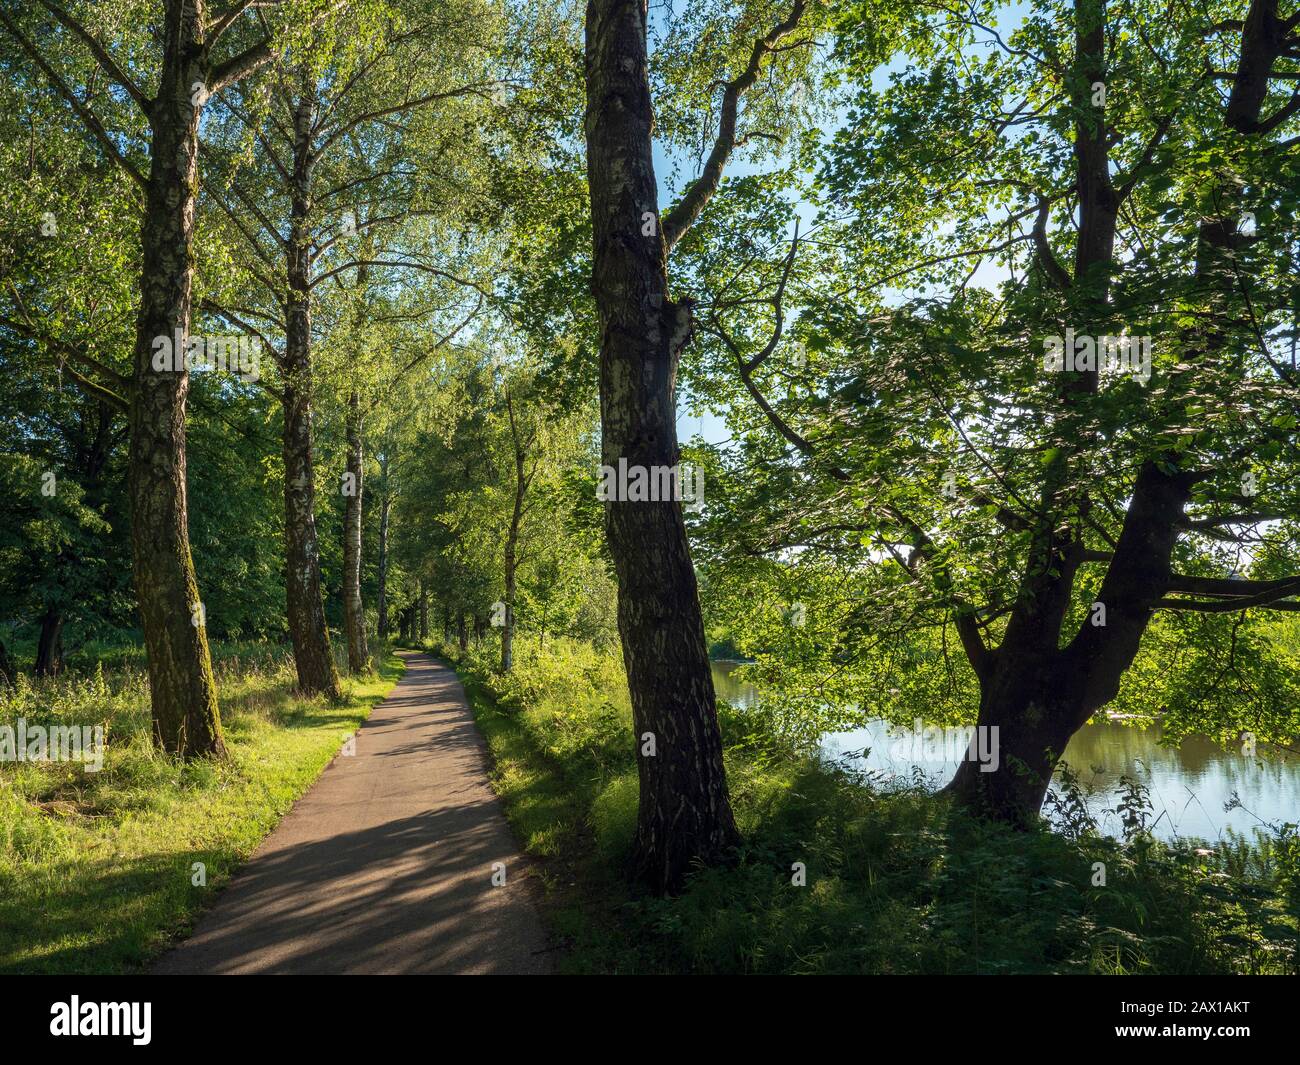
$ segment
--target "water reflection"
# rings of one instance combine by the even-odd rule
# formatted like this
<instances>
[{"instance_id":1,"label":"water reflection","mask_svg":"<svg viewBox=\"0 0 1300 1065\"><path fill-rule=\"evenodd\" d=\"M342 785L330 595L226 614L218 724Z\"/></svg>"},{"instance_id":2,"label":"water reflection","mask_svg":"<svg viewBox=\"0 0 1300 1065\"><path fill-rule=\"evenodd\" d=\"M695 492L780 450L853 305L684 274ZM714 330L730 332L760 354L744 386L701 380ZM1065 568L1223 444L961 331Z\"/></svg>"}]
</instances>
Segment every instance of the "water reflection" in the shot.
<instances>
[{"instance_id":1,"label":"water reflection","mask_svg":"<svg viewBox=\"0 0 1300 1065\"><path fill-rule=\"evenodd\" d=\"M1122 825L1114 811L1122 775L1134 778L1149 788L1156 835L1166 839L1179 835L1215 840L1228 828L1248 836L1261 821L1294 821L1300 818L1300 758L1249 757L1223 749L1205 737L1188 737L1176 748L1159 746L1159 728L1138 729L1111 722L1085 725L1072 739L1064 755L1083 783L1092 787L1087 807L1105 831L1118 836ZM855 766L910 779L917 764L937 788L953 774L956 762L916 762L883 720L873 720L857 730L825 736L822 746L827 757L853 757ZM757 695L752 686L730 676L737 664L719 661L712 666L718 695L740 706L752 705ZM1243 808L1225 812L1224 808L1235 792Z\"/></svg>"}]
</instances>

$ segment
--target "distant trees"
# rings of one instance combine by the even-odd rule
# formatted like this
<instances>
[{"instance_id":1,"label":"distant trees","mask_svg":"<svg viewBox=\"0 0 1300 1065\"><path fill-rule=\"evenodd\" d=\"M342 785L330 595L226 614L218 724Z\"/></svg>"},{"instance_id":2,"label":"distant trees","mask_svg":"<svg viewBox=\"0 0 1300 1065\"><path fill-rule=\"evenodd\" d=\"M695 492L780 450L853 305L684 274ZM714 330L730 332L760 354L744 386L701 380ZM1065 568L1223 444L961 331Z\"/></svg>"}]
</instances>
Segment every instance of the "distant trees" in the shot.
<instances>
[{"instance_id":1,"label":"distant trees","mask_svg":"<svg viewBox=\"0 0 1300 1065\"><path fill-rule=\"evenodd\" d=\"M351 670L368 668L361 594L365 428L396 378L416 370L481 310L488 288L476 276L482 244L469 235L484 203L484 141L523 82L501 46L527 47L496 5L381 2L348 5L346 12L305 0L272 5L175 3L59 6L52 1L21 15L0 13L0 59L15 76L7 80L6 174L26 174L9 195L17 223L0 242L0 336L4 357L50 367L87 394L89 407L129 423L136 596L149 654L157 736L163 747L186 755L221 754L220 722L205 647L213 602L244 631L290 631L303 692L333 694L338 690L321 583L313 421L322 398L330 416L356 398L340 431L356 493L331 476L345 514L344 601ZM259 388L280 406L284 561L281 605L262 599L261 546L230 563L249 584L242 602L222 587L205 603L198 595L188 539L193 497L236 526L266 518L240 509L239 489L255 484L267 438L245 417ZM204 397L200 425L222 424L253 462L250 469L220 470L229 490L186 482L186 425L195 395ZM225 350L232 342L258 341L274 375L232 376L215 389L194 388L192 357ZM56 668L63 599L40 608L47 622L41 668ZM133 368L117 355L121 316L136 317ZM190 337L191 307L213 330L238 337ZM377 341L392 320L406 332L397 352ZM115 284L126 261L143 281L135 292ZM205 527L202 534L222 556L234 537ZM90 483L65 456L57 471ZM138 240L120 221L140 214ZM72 505L76 483L57 502Z\"/></svg>"},{"instance_id":2,"label":"distant trees","mask_svg":"<svg viewBox=\"0 0 1300 1065\"><path fill-rule=\"evenodd\" d=\"M588 404L566 412L553 406L538 384L535 370L523 363L497 363L483 352L479 361L457 366L460 359L440 361L431 380L413 384L411 395L419 399L424 415L407 427L401 454L402 491L394 507L395 555L400 558L409 589L427 594L435 625L448 624L459 643L488 632L500 638L500 669L513 668L513 648L523 610L524 629L544 638L546 632L598 636L579 621L589 598L610 594L608 579L591 578L604 565L592 556L592 545L575 530L570 480L590 474L594 412Z\"/></svg>"},{"instance_id":3,"label":"distant trees","mask_svg":"<svg viewBox=\"0 0 1300 1065\"><path fill-rule=\"evenodd\" d=\"M422 5L390 6L378 22L364 5L317 30L309 44L279 61L276 78L216 95L213 126L207 135L221 178L212 194L239 250L250 257L240 286L205 305L218 316L258 336L274 330L284 338L266 344L279 376L274 392L281 402L284 475L286 603L300 686L304 692L337 695L338 684L323 606L316 521L316 476L312 427L317 380L314 316L332 281L351 274L359 284L393 284L404 271L420 271L456 281L438 252L431 219L449 228L452 202L464 194L463 186L452 188L440 168L462 163L475 147L468 137L477 109L454 105L486 96L495 83L488 71L496 39L491 11L473 0L427 13ZM350 653L355 660L358 586L347 589L351 620ZM344 572L359 576L358 515L353 515L355 557ZM359 446L363 422L359 403L351 428Z\"/></svg>"}]
</instances>

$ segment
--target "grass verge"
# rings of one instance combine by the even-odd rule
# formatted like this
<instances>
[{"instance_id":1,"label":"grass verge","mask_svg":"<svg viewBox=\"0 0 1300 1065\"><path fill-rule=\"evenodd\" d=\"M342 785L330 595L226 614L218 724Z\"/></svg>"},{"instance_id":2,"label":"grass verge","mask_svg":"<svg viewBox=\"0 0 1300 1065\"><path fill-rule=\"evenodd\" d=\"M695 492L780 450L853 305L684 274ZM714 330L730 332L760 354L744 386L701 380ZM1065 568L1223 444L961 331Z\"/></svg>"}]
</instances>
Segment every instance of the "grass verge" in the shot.
<instances>
[{"instance_id":1,"label":"grass verge","mask_svg":"<svg viewBox=\"0 0 1300 1065\"><path fill-rule=\"evenodd\" d=\"M32 683L21 677L16 687L0 692L0 723L103 725L107 742L101 770L92 773L76 762L0 762L0 973L117 973L137 971L188 928L239 866L274 827L394 685L404 668L397 656L386 653L376 673L345 682L345 697L338 703L296 696L292 657L280 647L246 644L213 650L229 759L185 762L158 752L151 745L147 679L139 670L128 667Z\"/></svg>"}]
</instances>

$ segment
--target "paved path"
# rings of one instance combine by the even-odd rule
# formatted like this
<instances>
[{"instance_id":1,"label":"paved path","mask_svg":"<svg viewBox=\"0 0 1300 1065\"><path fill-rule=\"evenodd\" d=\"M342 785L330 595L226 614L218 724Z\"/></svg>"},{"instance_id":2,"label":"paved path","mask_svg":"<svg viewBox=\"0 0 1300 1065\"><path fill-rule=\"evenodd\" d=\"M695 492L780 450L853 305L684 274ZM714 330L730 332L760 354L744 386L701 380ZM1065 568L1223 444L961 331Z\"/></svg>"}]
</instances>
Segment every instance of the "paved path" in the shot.
<instances>
[{"instance_id":1,"label":"paved path","mask_svg":"<svg viewBox=\"0 0 1300 1065\"><path fill-rule=\"evenodd\" d=\"M522 874L525 866L487 777L487 752L455 674L424 655L403 651L408 671L357 734L355 756L338 756L233 879L192 935L160 960L155 973L544 973L550 968L546 939ZM506 863L506 886L492 886L494 862Z\"/></svg>"}]
</instances>

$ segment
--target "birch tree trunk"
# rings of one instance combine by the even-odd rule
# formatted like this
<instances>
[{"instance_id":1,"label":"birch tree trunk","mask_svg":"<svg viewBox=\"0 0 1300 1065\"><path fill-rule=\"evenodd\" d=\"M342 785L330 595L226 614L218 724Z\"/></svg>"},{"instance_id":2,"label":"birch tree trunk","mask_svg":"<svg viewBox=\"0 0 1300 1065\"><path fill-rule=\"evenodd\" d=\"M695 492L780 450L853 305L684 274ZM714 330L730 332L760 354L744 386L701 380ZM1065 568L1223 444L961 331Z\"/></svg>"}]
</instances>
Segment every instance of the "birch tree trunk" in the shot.
<instances>
[{"instance_id":1,"label":"birch tree trunk","mask_svg":"<svg viewBox=\"0 0 1300 1065\"><path fill-rule=\"evenodd\" d=\"M355 390L350 394L347 418L347 471L349 478L344 497L344 585L343 594L349 670L353 674L363 673L368 668L369 660L361 586L361 565L363 498L363 422L358 394Z\"/></svg>"},{"instance_id":2,"label":"birch tree trunk","mask_svg":"<svg viewBox=\"0 0 1300 1065\"><path fill-rule=\"evenodd\" d=\"M640 0L589 0L586 16L586 133L594 251L592 284L601 323L600 386L604 464L670 468L679 462L674 388L678 359L693 329L689 301L673 302L668 291L667 248L657 216L657 186L652 163L652 108L648 76L645 4ZM631 698L639 766L640 801L634 855L635 872L659 892L677 889L694 863L720 861L739 839L727 794L720 732L695 578L680 501L640 502L613 500L605 503L605 529L618 580L618 620Z\"/></svg>"},{"instance_id":3,"label":"birch tree trunk","mask_svg":"<svg viewBox=\"0 0 1300 1065\"><path fill-rule=\"evenodd\" d=\"M142 253L141 296L136 326L127 485L131 502L134 581L148 660L154 735L162 749L187 756L225 754L203 611L188 539L185 412L189 380L183 362L190 331L199 116L201 105L191 86L205 81L200 42L202 4L171 0L166 4L163 34L166 44L157 97L151 109L151 157L141 234ZM171 350L173 365L155 370L154 356Z\"/></svg>"},{"instance_id":4,"label":"birch tree trunk","mask_svg":"<svg viewBox=\"0 0 1300 1065\"><path fill-rule=\"evenodd\" d=\"M288 254L288 298L285 305L286 341L283 365L283 441L285 508L285 560L287 619L294 651L299 687L304 694L339 696L339 680L331 649L323 603L315 512L310 285L311 129L316 109L305 92L296 110L293 187Z\"/></svg>"}]
</instances>

